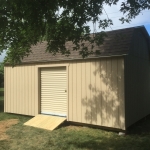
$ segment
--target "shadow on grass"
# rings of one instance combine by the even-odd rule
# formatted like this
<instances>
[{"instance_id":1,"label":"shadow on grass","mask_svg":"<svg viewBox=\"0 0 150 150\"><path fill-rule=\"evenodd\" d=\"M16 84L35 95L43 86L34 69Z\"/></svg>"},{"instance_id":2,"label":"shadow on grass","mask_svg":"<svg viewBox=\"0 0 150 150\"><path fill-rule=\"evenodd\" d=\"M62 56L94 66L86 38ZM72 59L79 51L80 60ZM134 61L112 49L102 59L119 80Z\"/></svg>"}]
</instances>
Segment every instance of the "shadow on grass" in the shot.
<instances>
[{"instance_id":1,"label":"shadow on grass","mask_svg":"<svg viewBox=\"0 0 150 150\"><path fill-rule=\"evenodd\" d=\"M150 115L149 115L145 117L129 127L126 131L126 135L150 135ZM60 126L59 125L57 129L63 128L64 127L73 126L80 127L78 126L82 127L84 126L93 128L102 129L104 131L110 131L109 128L105 128L105 129L98 126L91 126L84 124L77 125L77 123L75 123L64 121L66 122L62 123ZM116 132L115 130L114 132Z\"/></svg>"},{"instance_id":2,"label":"shadow on grass","mask_svg":"<svg viewBox=\"0 0 150 150\"><path fill-rule=\"evenodd\" d=\"M85 127L78 127L68 126L54 131L52 132L50 138L49 136L49 141L47 144L53 149L58 149L65 150L72 149L95 150L99 150L103 149L110 150L135 150L149 150L150 146L150 135L143 136L139 135L132 135L120 136L116 133L103 131L103 130L87 128Z\"/></svg>"}]
</instances>

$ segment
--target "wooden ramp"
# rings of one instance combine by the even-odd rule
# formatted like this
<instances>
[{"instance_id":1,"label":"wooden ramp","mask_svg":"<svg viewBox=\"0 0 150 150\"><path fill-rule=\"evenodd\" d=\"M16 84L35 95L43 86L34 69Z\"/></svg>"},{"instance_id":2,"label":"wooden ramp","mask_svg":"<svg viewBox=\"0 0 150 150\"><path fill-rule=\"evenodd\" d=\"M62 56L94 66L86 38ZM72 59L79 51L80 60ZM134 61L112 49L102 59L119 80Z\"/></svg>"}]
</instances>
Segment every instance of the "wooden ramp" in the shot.
<instances>
[{"instance_id":1,"label":"wooden ramp","mask_svg":"<svg viewBox=\"0 0 150 150\"><path fill-rule=\"evenodd\" d=\"M66 118L62 117L55 116L45 115L40 114L36 116L25 123L23 124L25 125L35 127L49 130L53 130L66 120Z\"/></svg>"}]
</instances>

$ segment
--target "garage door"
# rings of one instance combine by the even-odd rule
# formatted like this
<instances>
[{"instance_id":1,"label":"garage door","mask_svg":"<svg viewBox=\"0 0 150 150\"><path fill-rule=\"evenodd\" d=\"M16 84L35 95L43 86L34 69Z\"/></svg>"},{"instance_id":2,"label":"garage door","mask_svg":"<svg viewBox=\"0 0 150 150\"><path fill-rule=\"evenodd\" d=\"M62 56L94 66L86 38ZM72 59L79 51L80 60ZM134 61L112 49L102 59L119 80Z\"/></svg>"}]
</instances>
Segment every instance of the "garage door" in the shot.
<instances>
[{"instance_id":1,"label":"garage door","mask_svg":"<svg viewBox=\"0 0 150 150\"><path fill-rule=\"evenodd\" d=\"M67 80L66 67L52 67L50 68L42 68L41 71L41 113L44 114L48 114L62 116L66 116L67 114Z\"/></svg>"}]
</instances>

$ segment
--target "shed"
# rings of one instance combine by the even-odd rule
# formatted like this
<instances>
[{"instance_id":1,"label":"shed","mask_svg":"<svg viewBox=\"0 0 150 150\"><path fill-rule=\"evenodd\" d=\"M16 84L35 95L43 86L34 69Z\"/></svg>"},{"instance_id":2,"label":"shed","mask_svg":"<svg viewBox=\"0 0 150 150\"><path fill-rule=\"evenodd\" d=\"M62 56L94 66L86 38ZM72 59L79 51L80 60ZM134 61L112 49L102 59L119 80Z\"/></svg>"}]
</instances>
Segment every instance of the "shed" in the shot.
<instances>
[{"instance_id":1,"label":"shed","mask_svg":"<svg viewBox=\"0 0 150 150\"><path fill-rule=\"evenodd\" d=\"M67 118L67 121L101 126L125 130L131 125L144 117L150 113L150 44L149 36L144 26L138 26L140 27L135 27L111 31L107 32L107 37L104 42L100 47L95 47L95 50L100 50L100 55L92 55L85 59L78 55L78 51L72 51L70 56L66 57L58 54L55 56L45 52L46 46L46 41L31 47L33 53L22 60L22 64L18 65L13 68L10 65L6 64L4 70L5 76L4 87L5 85L4 104L4 112L34 116L38 114L45 114L62 116ZM66 46L68 47L72 46L71 42L67 42Z\"/></svg>"}]
</instances>

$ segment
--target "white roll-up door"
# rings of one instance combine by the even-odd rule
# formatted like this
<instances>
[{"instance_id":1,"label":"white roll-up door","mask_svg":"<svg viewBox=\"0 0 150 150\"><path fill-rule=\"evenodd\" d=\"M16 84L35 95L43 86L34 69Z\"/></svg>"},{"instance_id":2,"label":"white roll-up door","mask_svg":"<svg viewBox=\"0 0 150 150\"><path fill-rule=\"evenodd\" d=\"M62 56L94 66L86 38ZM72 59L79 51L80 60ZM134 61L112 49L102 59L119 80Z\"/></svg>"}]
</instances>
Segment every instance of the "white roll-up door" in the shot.
<instances>
[{"instance_id":1,"label":"white roll-up door","mask_svg":"<svg viewBox=\"0 0 150 150\"><path fill-rule=\"evenodd\" d=\"M50 68L42 68L41 71L41 113L44 114L49 114L62 116L66 116L67 114L67 80L66 67L52 67Z\"/></svg>"}]
</instances>

